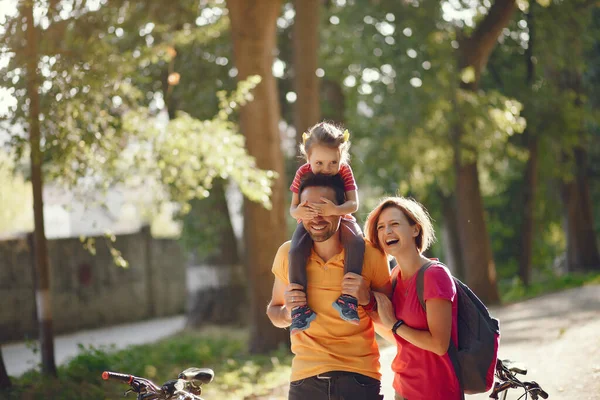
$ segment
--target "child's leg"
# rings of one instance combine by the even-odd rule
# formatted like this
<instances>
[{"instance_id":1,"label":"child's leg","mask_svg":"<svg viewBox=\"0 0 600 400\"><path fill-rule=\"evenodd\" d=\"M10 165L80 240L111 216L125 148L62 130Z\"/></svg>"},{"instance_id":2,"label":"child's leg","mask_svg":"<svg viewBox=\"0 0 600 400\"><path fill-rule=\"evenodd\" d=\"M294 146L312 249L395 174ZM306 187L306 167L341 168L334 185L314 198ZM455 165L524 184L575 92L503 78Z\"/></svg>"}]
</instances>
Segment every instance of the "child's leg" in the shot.
<instances>
[{"instance_id":1,"label":"child's leg","mask_svg":"<svg viewBox=\"0 0 600 400\"><path fill-rule=\"evenodd\" d=\"M311 252L312 242L310 236L301 223L299 223L293 235L289 255L288 275L290 283L296 283L302 285L306 294L307 291L307 279L306 266ZM316 314L306 305L299 307L295 307L292 311L292 322L290 326L290 330L291 334L295 334L307 329L312 321L316 318Z\"/></svg>"},{"instance_id":2,"label":"child's leg","mask_svg":"<svg viewBox=\"0 0 600 400\"><path fill-rule=\"evenodd\" d=\"M365 244L360 227L354 220L342 219L341 222L341 235L342 241L345 251L345 273L351 272L360 275L362 274L362 269L364 258L365 248Z\"/></svg>"},{"instance_id":3,"label":"child's leg","mask_svg":"<svg viewBox=\"0 0 600 400\"><path fill-rule=\"evenodd\" d=\"M361 275L365 249L365 245L361 230L357 223L353 220L342 219L340 228L342 241L345 251L345 263L344 267L345 273L352 272ZM358 303L356 298L350 295L342 293L332 305L340 314L341 318L351 323L358 324L360 321L357 310L358 308Z\"/></svg>"},{"instance_id":4,"label":"child's leg","mask_svg":"<svg viewBox=\"0 0 600 400\"><path fill-rule=\"evenodd\" d=\"M289 279L290 283L296 283L303 286L305 293L307 285L306 265L311 252L312 244L312 240L301 222L299 223L292 237L291 246L289 252Z\"/></svg>"}]
</instances>

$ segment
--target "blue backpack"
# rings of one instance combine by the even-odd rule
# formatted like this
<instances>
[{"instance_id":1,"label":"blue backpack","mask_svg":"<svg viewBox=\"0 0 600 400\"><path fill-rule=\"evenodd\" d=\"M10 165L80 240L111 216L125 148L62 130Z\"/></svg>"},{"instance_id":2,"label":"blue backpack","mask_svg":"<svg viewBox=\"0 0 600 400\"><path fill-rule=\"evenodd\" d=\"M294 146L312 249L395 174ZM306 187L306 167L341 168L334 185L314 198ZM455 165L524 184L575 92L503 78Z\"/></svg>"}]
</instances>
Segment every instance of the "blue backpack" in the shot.
<instances>
[{"instance_id":1,"label":"blue backpack","mask_svg":"<svg viewBox=\"0 0 600 400\"><path fill-rule=\"evenodd\" d=\"M472 394L487 392L493 386L500 336L499 321L491 316L488 310L481 300L472 292L470 288L453 276L458 298L457 301L458 347L451 339L448 350L448 354L453 365L463 393ZM424 311L426 311L426 305L423 298L424 286L424 273L431 265L445 265L437 261L429 261L418 270L416 283L418 299ZM392 284L394 291L400 267L396 266L392 271Z\"/></svg>"}]
</instances>

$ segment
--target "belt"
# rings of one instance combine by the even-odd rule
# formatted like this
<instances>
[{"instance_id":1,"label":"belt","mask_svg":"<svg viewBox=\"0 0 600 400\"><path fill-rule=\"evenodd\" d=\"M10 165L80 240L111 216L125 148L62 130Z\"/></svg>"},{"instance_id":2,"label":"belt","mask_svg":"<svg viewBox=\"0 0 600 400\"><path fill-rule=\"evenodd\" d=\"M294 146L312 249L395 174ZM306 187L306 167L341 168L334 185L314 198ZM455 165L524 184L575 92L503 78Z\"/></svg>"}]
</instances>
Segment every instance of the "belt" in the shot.
<instances>
[{"instance_id":1,"label":"belt","mask_svg":"<svg viewBox=\"0 0 600 400\"><path fill-rule=\"evenodd\" d=\"M349 376L353 376L360 375L360 374L354 372L344 371L327 371L329 372L322 373L315 376L315 378L322 380L328 380L341 377Z\"/></svg>"}]
</instances>

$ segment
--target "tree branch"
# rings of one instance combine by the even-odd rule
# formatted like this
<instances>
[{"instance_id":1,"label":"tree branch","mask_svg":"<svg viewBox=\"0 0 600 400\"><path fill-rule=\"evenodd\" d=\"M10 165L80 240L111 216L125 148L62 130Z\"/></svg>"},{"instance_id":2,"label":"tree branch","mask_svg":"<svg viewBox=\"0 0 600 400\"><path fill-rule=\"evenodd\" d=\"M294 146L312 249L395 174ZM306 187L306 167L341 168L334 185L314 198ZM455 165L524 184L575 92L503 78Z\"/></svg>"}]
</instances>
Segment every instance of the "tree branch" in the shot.
<instances>
[{"instance_id":1,"label":"tree branch","mask_svg":"<svg viewBox=\"0 0 600 400\"><path fill-rule=\"evenodd\" d=\"M463 57L462 59L463 67L471 66L475 67L477 77L485 66L499 36L503 28L506 27L511 18L516 7L516 0L496 0L490 9L488 14L478 26L474 32L464 45L466 45L462 52Z\"/></svg>"}]
</instances>

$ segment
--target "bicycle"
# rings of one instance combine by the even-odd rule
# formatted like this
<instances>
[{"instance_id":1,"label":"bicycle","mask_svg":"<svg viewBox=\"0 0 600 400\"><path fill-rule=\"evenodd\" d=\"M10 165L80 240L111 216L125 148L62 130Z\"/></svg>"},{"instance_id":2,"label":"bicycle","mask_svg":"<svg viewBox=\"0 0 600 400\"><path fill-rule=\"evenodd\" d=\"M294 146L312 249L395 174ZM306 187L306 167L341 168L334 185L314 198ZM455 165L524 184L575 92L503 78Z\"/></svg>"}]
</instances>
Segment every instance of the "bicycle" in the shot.
<instances>
[{"instance_id":1,"label":"bicycle","mask_svg":"<svg viewBox=\"0 0 600 400\"><path fill-rule=\"evenodd\" d=\"M104 371L101 376L105 380L116 380L127 384L131 387L124 394L125 397L131 392L137 393L137 400L204 400L199 396L202 392L202 384L210 383L214 377L214 371L208 368L195 368L191 367L183 371L178 375L178 379L170 380L159 386L148 379L118 372Z\"/></svg>"},{"instance_id":2,"label":"bicycle","mask_svg":"<svg viewBox=\"0 0 600 400\"><path fill-rule=\"evenodd\" d=\"M499 380L495 382L493 390L489 397L491 399L499 399L498 395L504 391L502 400L506 400L509 388L522 388L526 392L517 399L519 400L523 398L527 399L530 395L532 400L536 400L540 397L544 399L548 399L548 394L543 390L537 382L533 381L529 382L525 381L520 381L516 376L517 374L526 375L527 373L527 369L521 368L516 365L510 360L502 360L498 359L496 365L495 376Z\"/></svg>"}]
</instances>

